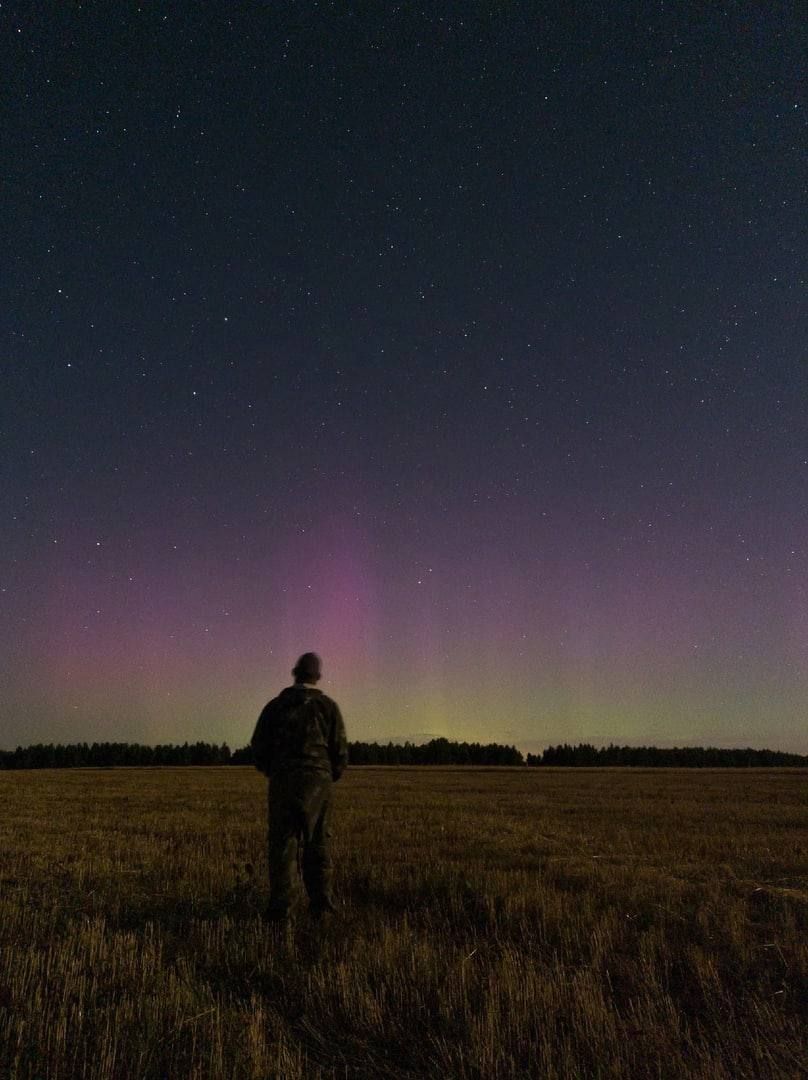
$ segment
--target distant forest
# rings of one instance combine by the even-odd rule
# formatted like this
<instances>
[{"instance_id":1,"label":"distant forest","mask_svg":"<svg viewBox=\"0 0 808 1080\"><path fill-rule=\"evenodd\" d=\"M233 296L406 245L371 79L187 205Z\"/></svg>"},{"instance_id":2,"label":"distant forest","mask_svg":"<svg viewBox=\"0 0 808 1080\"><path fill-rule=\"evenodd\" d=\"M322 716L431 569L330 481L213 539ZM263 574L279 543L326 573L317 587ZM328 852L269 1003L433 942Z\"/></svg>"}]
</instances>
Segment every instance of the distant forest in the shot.
<instances>
[{"instance_id":1,"label":"distant forest","mask_svg":"<svg viewBox=\"0 0 808 1080\"><path fill-rule=\"evenodd\" d=\"M232 751L226 743L220 745L203 742L149 746L133 743L95 743L59 744L38 744L12 751L0 751L0 769L12 769L89 767L213 766L254 764L252 750L249 746ZM492 743L487 745L452 742L446 739L434 739L427 743L416 745L411 743L382 745L374 743L349 742L349 762L354 765L483 765L517 766L526 764L523 756L516 748Z\"/></svg>"},{"instance_id":2,"label":"distant forest","mask_svg":"<svg viewBox=\"0 0 808 1080\"><path fill-rule=\"evenodd\" d=\"M603 767L607 766L712 768L719 767L739 768L760 767L808 767L808 756L769 750L748 748L738 749L707 747L677 747L665 748L610 745L598 748L584 743L576 745L566 744L548 747L541 755L527 754L527 766L565 766Z\"/></svg>"},{"instance_id":3,"label":"distant forest","mask_svg":"<svg viewBox=\"0 0 808 1080\"><path fill-rule=\"evenodd\" d=\"M459 742L438 738L422 744L353 742L349 744L349 760L352 765L370 765L563 766L601 767L606 766L714 768L775 767L808 767L808 756L768 750L688 747L676 748L636 747L611 745L599 748L586 744L550 746L540 755L528 754L526 758L514 746ZM147 746L134 743L85 743L72 744L38 744L0 752L0 770L47 768L252 765L253 760L250 746L232 751L226 743L219 745L204 742Z\"/></svg>"}]
</instances>

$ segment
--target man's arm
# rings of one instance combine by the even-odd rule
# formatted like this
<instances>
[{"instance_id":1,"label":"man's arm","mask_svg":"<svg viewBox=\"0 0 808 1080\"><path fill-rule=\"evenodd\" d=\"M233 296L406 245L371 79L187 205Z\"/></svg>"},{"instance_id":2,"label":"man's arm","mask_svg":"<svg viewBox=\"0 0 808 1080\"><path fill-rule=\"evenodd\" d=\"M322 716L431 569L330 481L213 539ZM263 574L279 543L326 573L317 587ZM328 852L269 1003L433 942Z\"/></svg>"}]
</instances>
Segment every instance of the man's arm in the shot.
<instances>
[{"instance_id":1,"label":"man's arm","mask_svg":"<svg viewBox=\"0 0 808 1080\"><path fill-rule=\"evenodd\" d=\"M332 776L335 781L339 779L348 764L348 750L347 737L343 719L337 704L332 701L333 711L331 722L329 742L329 753L332 771Z\"/></svg>"},{"instance_id":2,"label":"man's arm","mask_svg":"<svg viewBox=\"0 0 808 1080\"><path fill-rule=\"evenodd\" d=\"M272 761L272 748L271 739L273 700L263 708L258 720L251 741L251 745L254 757L255 767L265 775L269 774Z\"/></svg>"}]
</instances>

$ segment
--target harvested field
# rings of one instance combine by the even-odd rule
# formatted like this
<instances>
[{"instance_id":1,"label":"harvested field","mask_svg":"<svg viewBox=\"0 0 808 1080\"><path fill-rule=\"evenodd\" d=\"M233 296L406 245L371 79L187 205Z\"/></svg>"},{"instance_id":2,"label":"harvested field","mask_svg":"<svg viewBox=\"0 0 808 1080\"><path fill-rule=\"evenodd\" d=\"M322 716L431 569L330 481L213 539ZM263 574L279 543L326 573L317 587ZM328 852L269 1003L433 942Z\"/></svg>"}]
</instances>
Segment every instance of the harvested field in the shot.
<instances>
[{"instance_id":1,"label":"harvested field","mask_svg":"<svg viewBox=\"0 0 808 1080\"><path fill-rule=\"evenodd\" d=\"M214 769L0 772L0 1069L1 1080L281 1078L467 1078L688 1077L723 1080L808 1076L808 772L793 770L736 771L371 768L350 770L336 790L334 851L342 916L324 930L312 925L303 911L287 932L269 931L258 915L265 900L265 782L253 769Z\"/></svg>"}]
</instances>

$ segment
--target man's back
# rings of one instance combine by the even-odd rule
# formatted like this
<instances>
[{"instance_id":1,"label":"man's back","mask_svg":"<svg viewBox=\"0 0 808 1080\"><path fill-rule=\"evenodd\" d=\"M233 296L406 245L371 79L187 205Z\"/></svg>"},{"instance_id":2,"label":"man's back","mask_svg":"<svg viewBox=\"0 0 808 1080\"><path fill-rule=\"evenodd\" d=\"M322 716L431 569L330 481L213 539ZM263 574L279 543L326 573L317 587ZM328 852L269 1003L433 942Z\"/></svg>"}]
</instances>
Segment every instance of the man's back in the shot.
<instances>
[{"instance_id":1,"label":"man's back","mask_svg":"<svg viewBox=\"0 0 808 1080\"><path fill-rule=\"evenodd\" d=\"M252 740L257 766L268 776L299 769L324 773L337 780L347 764L347 743L343 721L338 707L334 701L315 687L300 684L287 688L266 705L259 718Z\"/></svg>"}]
</instances>

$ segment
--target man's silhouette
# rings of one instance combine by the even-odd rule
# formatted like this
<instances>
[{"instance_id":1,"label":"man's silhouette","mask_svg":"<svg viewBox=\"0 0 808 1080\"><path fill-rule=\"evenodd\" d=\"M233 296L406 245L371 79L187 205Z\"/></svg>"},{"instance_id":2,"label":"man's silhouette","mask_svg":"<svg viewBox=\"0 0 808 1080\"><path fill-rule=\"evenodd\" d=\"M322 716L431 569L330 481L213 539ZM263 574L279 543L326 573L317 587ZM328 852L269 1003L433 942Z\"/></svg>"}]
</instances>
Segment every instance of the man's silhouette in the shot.
<instances>
[{"instance_id":1,"label":"man's silhouette","mask_svg":"<svg viewBox=\"0 0 808 1080\"><path fill-rule=\"evenodd\" d=\"M295 881L295 864L299 863L313 914L318 916L335 911L332 888L333 870L328 846L332 783L339 779L347 764L347 741L343 720L337 704L315 687L321 676L321 661L315 653L304 653L293 668L294 685L285 689L265 706L258 720L251 742L257 768L269 778L268 807L268 845L270 896L266 917L269 921L282 922L289 916Z\"/></svg>"}]
</instances>

